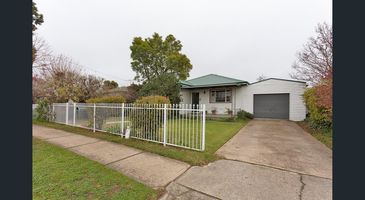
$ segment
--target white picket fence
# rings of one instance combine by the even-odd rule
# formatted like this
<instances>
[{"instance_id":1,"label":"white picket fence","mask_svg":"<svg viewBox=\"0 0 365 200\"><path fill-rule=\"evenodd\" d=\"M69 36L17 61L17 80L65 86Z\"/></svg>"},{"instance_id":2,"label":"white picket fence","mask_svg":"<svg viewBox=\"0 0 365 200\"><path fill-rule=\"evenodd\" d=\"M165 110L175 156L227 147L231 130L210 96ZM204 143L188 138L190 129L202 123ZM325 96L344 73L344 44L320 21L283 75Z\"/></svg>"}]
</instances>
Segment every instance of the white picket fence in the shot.
<instances>
[{"instance_id":1,"label":"white picket fence","mask_svg":"<svg viewBox=\"0 0 365 200\"><path fill-rule=\"evenodd\" d=\"M205 105L179 104L104 104L74 103L55 103L51 105L54 114L53 121L57 123L86 128L96 131L101 131L124 136L128 132L132 138L150 141L172 146L180 147L194 150L205 151Z\"/></svg>"}]
</instances>

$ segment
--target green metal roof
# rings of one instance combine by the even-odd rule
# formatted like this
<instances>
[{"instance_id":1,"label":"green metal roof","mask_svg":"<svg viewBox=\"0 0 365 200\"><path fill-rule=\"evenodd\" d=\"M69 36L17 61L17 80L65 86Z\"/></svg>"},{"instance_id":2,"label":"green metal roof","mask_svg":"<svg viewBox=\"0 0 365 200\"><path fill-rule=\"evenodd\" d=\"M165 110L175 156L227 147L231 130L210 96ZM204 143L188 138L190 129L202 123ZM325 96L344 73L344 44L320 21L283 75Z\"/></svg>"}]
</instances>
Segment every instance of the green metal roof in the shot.
<instances>
[{"instance_id":1,"label":"green metal roof","mask_svg":"<svg viewBox=\"0 0 365 200\"><path fill-rule=\"evenodd\" d=\"M180 81L182 88L199 88L210 87L229 86L239 86L248 84L248 82L246 81L241 80L227 77L214 74L209 74L207 75L188 80L184 81Z\"/></svg>"}]
</instances>

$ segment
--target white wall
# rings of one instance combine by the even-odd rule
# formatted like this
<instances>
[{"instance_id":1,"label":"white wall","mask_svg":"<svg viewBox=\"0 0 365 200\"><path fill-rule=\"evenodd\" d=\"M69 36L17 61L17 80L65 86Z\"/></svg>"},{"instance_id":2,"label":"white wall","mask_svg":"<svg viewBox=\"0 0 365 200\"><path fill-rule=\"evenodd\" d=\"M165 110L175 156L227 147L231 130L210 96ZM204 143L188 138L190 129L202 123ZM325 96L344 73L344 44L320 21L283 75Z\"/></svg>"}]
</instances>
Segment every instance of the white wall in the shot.
<instances>
[{"instance_id":1,"label":"white wall","mask_svg":"<svg viewBox=\"0 0 365 200\"><path fill-rule=\"evenodd\" d=\"M267 80L259 82L246 86L237 87L232 89L232 103L209 103L209 88L205 89L189 89L191 90L183 89L181 90L182 104L191 104L191 92L199 92L199 104L205 104L207 112L211 115L211 110L216 109L218 114L227 114L227 108L231 109L235 112L240 109L242 109L248 112L253 113L253 94L264 94L285 93L289 93L289 119L293 121L301 121L305 119L306 113L306 108L302 96L304 92L306 87L305 83L299 82L280 80L272 79Z\"/></svg>"},{"instance_id":2,"label":"white wall","mask_svg":"<svg viewBox=\"0 0 365 200\"><path fill-rule=\"evenodd\" d=\"M180 96L181 102L179 103L184 104L191 104L191 91L185 89L181 89L180 94Z\"/></svg>"},{"instance_id":3,"label":"white wall","mask_svg":"<svg viewBox=\"0 0 365 200\"><path fill-rule=\"evenodd\" d=\"M181 89L180 96L181 94L181 104L191 104L191 97L192 99L191 93L195 92L199 92L199 104L205 104L206 106L206 111L209 113L207 114L212 114L212 110L214 109L216 110L216 114L227 114L227 109L233 109L232 103L210 103L209 100L209 88L205 88L207 89ZM234 95L234 91L232 91L233 94L231 95Z\"/></svg>"},{"instance_id":4,"label":"white wall","mask_svg":"<svg viewBox=\"0 0 365 200\"><path fill-rule=\"evenodd\" d=\"M304 92L306 87L305 83L290 81L271 79L264 81L260 82L237 89L237 108L240 108L248 112L253 113L253 94L264 94L285 93L289 93L289 119L293 121L301 121L305 119L306 113L306 108L302 96Z\"/></svg>"}]
</instances>

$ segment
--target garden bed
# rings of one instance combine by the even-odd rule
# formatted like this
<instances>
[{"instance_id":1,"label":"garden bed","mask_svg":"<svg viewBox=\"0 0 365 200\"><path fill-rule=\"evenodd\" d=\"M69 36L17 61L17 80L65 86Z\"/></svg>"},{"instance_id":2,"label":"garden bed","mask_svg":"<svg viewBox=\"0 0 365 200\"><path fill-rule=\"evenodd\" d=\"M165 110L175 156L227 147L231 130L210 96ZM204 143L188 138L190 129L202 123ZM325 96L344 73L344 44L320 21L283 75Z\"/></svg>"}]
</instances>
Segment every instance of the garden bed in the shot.
<instances>
[{"instance_id":1,"label":"garden bed","mask_svg":"<svg viewBox=\"0 0 365 200\"><path fill-rule=\"evenodd\" d=\"M318 140L324 144L329 148L332 149L333 138L332 137L332 130L330 129L314 129L310 127L309 123L305 121L300 121L302 122L297 122L298 125L303 128L303 129L309 133Z\"/></svg>"}]
</instances>

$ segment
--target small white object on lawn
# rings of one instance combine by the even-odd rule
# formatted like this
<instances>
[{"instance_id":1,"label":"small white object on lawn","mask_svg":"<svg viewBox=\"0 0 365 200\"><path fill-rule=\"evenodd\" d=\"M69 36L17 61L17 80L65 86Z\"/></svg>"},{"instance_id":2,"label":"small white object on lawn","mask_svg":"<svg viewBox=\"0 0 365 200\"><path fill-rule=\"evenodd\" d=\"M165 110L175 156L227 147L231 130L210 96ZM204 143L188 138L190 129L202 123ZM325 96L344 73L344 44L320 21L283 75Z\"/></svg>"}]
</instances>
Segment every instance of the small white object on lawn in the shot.
<instances>
[{"instance_id":1,"label":"small white object on lawn","mask_svg":"<svg viewBox=\"0 0 365 200\"><path fill-rule=\"evenodd\" d=\"M128 126L126 130L125 137L127 139L131 138L130 137L130 127Z\"/></svg>"}]
</instances>

